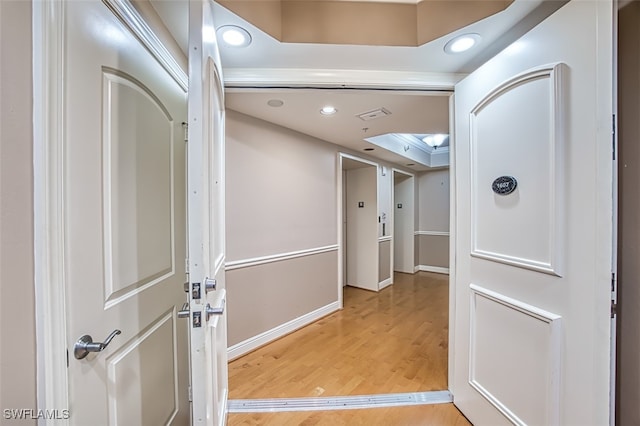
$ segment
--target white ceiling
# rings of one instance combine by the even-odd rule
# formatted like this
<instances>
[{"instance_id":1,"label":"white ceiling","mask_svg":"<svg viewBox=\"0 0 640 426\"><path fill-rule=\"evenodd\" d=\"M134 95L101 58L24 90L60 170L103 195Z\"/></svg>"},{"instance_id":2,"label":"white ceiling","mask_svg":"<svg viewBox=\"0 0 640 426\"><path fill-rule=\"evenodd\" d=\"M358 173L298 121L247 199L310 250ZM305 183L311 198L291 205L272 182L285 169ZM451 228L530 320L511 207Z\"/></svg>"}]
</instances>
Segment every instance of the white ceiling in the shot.
<instances>
[{"instance_id":1,"label":"white ceiling","mask_svg":"<svg viewBox=\"0 0 640 426\"><path fill-rule=\"evenodd\" d=\"M225 25L238 25L249 31L252 37L252 44L245 48L220 47L223 72L231 74L240 70L249 70L260 76L260 69L354 70L457 74L470 72L516 39L562 5L564 1L548 0L516 0L506 10L439 39L418 47L333 45L280 42L216 3L214 7L216 28ZM449 133L449 93L401 92L379 90L301 89L227 89L226 107L360 152L365 148L372 147L364 138L385 133ZM178 0L150 0L154 7L185 52L188 21L186 2ZM456 55L445 53L443 47L454 35L474 31L482 36L480 44L471 51ZM377 147L367 155L404 166L411 161L395 153ZM354 115L381 107L391 111L391 115L367 122L361 120ZM319 108L330 103L338 109L338 113L330 117L319 115ZM281 99L285 104L277 109L266 104L269 99ZM410 167L415 170L427 170L422 165ZM455 13L455 0L451 5Z\"/></svg>"},{"instance_id":2,"label":"white ceiling","mask_svg":"<svg viewBox=\"0 0 640 426\"><path fill-rule=\"evenodd\" d=\"M366 138L391 133L411 133L416 134L439 133L448 133L449 123L448 105L449 101L449 93L428 94L417 92L395 92L360 90L294 89L265 89L260 91L240 89L231 89L226 94L226 104L227 108L277 124L323 140L328 141L362 153L365 148L376 149L365 153L371 156L405 166L409 163L414 163L413 170L426 170L426 168L395 153L385 150L364 140ZM356 116L378 108L384 108L392 114L369 121L364 121ZM320 109L326 105L333 105L338 111L333 115L327 116L320 114ZM272 99L282 100L284 104L280 107L271 107L266 103Z\"/></svg>"}]
</instances>

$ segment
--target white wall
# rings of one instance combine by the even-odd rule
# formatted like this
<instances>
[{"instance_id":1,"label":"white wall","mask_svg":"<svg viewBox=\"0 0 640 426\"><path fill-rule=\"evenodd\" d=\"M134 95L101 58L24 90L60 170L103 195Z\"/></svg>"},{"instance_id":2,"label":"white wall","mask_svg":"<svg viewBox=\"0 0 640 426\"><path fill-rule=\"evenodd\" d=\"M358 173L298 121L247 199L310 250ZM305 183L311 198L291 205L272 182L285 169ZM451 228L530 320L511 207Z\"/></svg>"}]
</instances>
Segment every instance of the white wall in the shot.
<instances>
[{"instance_id":1,"label":"white wall","mask_svg":"<svg viewBox=\"0 0 640 426\"><path fill-rule=\"evenodd\" d=\"M0 1L0 237L0 409L36 408L36 361L33 241L32 96L31 39L31 1ZM18 422L22 424L36 424L35 420Z\"/></svg>"}]
</instances>

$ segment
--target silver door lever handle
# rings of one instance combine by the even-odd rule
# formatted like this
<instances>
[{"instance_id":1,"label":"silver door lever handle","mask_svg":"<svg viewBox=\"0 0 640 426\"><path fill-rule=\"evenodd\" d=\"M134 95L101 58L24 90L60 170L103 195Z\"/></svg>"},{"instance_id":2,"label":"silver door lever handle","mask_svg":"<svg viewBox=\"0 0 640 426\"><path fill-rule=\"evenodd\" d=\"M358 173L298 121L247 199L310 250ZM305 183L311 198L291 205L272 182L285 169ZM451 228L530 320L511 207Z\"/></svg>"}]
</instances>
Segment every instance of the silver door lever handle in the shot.
<instances>
[{"instance_id":1,"label":"silver door lever handle","mask_svg":"<svg viewBox=\"0 0 640 426\"><path fill-rule=\"evenodd\" d=\"M90 352L99 352L105 349L110 343L115 336L121 334L120 330L116 329L106 338L104 342L93 342L91 335L84 335L78 339L74 346L74 357L77 359L82 359L86 357Z\"/></svg>"}]
</instances>

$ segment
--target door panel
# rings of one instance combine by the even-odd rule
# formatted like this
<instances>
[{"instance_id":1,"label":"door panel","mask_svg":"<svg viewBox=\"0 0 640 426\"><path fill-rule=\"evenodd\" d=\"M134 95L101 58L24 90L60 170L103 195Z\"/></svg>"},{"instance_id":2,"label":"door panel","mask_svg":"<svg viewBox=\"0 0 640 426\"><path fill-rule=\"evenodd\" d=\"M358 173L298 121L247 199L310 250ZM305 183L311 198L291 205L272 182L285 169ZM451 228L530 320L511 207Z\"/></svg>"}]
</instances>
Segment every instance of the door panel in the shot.
<instances>
[{"instance_id":1,"label":"door panel","mask_svg":"<svg viewBox=\"0 0 640 426\"><path fill-rule=\"evenodd\" d=\"M176 308L185 298L182 287L185 277L186 239L185 226L186 215L184 167L185 153L181 123L186 120L186 94L171 76L102 1L65 2L66 53L65 72L65 243L64 247L68 325L70 423L76 425L187 424L189 420L187 331L185 322L178 322ZM74 358L74 345L79 337L88 334L96 342L102 342L113 330L122 330L102 352L90 353L83 359Z\"/></svg>"},{"instance_id":2,"label":"door panel","mask_svg":"<svg viewBox=\"0 0 640 426\"><path fill-rule=\"evenodd\" d=\"M611 128L612 106L612 5L608 2L572 1L456 86L455 118L456 240L453 390L455 403L475 425L524 424L561 424L600 425L609 423L610 298L612 263L612 196L613 174ZM501 193L499 183L499 177L514 177L518 184L511 193Z\"/></svg>"},{"instance_id":3,"label":"door panel","mask_svg":"<svg viewBox=\"0 0 640 426\"><path fill-rule=\"evenodd\" d=\"M224 95L219 53L216 41L211 1L189 0L190 21L189 44L189 140L188 144L189 268L191 321L190 325L191 349L192 413L192 423L196 425L223 425L226 421L228 387L227 364L227 324L225 278L225 203L224 189L225 181L224 158ZM215 288L206 288L207 279L215 281ZM207 308L217 310L214 314L207 314Z\"/></svg>"}]
</instances>

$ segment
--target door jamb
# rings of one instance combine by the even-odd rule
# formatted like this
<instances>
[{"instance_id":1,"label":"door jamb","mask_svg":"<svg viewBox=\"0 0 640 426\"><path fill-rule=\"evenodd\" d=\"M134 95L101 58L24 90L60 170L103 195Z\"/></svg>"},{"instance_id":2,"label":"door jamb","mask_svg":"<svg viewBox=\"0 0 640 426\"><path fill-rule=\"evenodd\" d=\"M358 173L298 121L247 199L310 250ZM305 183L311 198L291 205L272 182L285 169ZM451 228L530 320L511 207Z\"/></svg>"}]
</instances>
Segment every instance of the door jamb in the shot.
<instances>
[{"instance_id":1,"label":"door jamb","mask_svg":"<svg viewBox=\"0 0 640 426\"><path fill-rule=\"evenodd\" d=\"M64 20L65 2L53 0L44 0L32 3L33 48L33 83L34 101L33 105L34 217L34 254L37 360L37 404L39 409L69 409L67 366L68 360L64 245L65 241L64 200L63 186L64 178L64 81ZM69 425L69 419L54 420L56 424ZM45 419L44 424L53 425L54 419Z\"/></svg>"}]
</instances>

